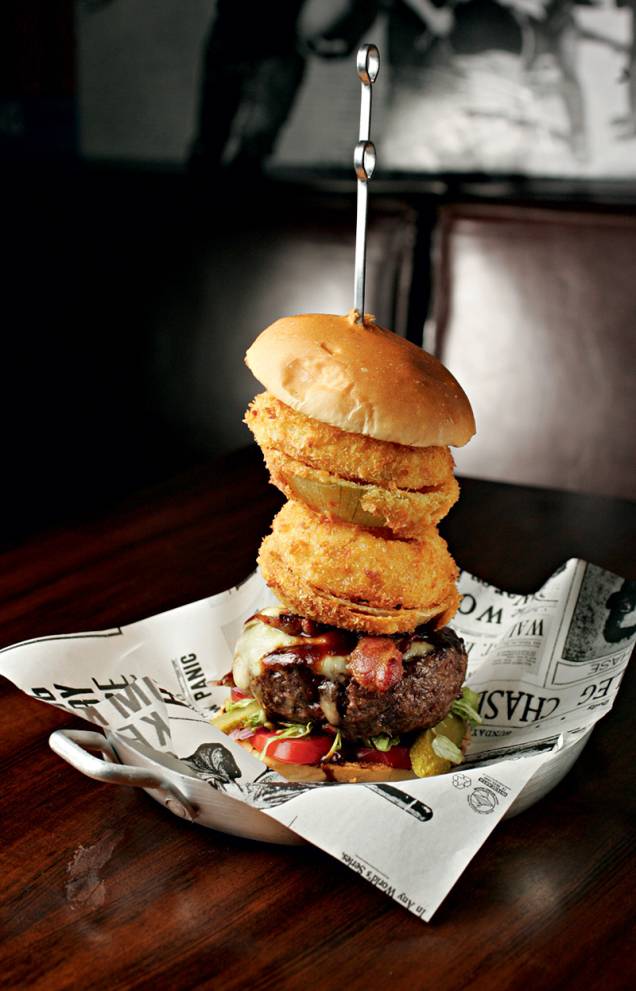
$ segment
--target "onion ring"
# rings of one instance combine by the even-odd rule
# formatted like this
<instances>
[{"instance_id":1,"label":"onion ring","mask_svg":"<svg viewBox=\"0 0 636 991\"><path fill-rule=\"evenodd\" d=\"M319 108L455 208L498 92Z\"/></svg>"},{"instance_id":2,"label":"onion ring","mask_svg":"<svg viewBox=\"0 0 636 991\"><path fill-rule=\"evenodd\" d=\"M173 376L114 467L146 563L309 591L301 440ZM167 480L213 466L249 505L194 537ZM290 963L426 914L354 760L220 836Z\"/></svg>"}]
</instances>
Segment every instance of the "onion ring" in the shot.
<instances>
[{"instance_id":1,"label":"onion ring","mask_svg":"<svg viewBox=\"0 0 636 991\"><path fill-rule=\"evenodd\" d=\"M274 520L271 533L260 546L259 561L265 580L287 606L314 620L362 632L386 634L409 631L432 620L436 626L444 625L454 614L460 602L455 584L457 569L444 541L433 527L428 528L424 539L416 541L387 539L353 525L326 521L300 503L287 502Z\"/></svg>"},{"instance_id":2,"label":"onion ring","mask_svg":"<svg viewBox=\"0 0 636 991\"><path fill-rule=\"evenodd\" d=\"M384 488L346 480L323 470L315 469L272 448L264 448L263 453L272 481L288 498L303 502L311 509L330 519L370 528L388 529L395 535L404 539L425 538L429 528L441 520L458 499L460 486L452 475L442 484L416 492L395 488Z\"/></svg>"},{"instance_id":3,"label":"onion ring","mask_svg":"<svg viewBox=\"0 0 636 991\"><path fill-rule=\"evenodd\" d=\"M454 463L448 447L418 448L375 439L366 435L351 433L306 416L293 410L266 391L258 395L247 409L245 421L261 448L273 448L315 469L321 469L345 479L386 487L396 487L416 491L423 488L447 483L452 475Z\"/></svg>"}]
</instances>

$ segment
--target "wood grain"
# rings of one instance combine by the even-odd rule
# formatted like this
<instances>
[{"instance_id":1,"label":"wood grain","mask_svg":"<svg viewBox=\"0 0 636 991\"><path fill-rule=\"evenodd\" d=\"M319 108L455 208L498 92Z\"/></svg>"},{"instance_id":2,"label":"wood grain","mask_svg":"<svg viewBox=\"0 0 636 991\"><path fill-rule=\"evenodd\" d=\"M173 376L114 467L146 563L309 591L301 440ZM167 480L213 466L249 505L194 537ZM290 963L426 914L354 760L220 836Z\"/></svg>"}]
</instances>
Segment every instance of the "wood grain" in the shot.
<instances>
[{"instance_id":1,"label":"wood grain","mask_svg":"<svg viewBox=\"0 0 636 991\"><path fill-rule=\"evenodd\" d=\"M618 988L634 986L634 963L625 941L633 920L634 833L633 742L634 671L630 671L611 716L599 725L575 768L549 796L526 813L501 825L469 866L431 924L424 924L341 865L312 847L287 848L255 844L179 821L136 790L91 783L51 754L45 741L52 729L73 724L70 716L30 700L3 681L0 698L0 870L0 988L168 988L261 989L508 988L532 981L533 988ZM38 635L104 627L128 622L215 592L243 578L252 569L258 544L279 502L266 482L256 451L250 449L218 465L203 467L127 502L111 513L44 534L5 554L0 585L0 644ZM445 531L456 556L466 568L511 590L532 591L558 563L575 553L633 578L633 506L624 502L467 480Z\"/></svg>"}]
</instances>

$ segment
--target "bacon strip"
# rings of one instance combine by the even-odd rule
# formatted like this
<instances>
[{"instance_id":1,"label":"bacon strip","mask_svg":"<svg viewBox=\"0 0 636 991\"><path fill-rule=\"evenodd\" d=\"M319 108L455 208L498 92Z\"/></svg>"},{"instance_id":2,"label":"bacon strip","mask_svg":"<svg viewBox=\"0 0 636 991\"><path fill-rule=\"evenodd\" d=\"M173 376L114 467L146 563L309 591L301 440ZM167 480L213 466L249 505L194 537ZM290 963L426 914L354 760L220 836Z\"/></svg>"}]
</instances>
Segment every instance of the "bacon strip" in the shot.
<instances>
[{"instance_id":1,"label":"bacon strip","mask_svg":"<svg viewBox=\"0 0 636 991\"><path fill-rule=\"evenodd\" d=\"M362 637L348 659L348 668L354 680L363 687L373 691L383 693L390 689L402 679L403 673L402 653L392 639L383 637Z\"/></svg>"}]
</instances>

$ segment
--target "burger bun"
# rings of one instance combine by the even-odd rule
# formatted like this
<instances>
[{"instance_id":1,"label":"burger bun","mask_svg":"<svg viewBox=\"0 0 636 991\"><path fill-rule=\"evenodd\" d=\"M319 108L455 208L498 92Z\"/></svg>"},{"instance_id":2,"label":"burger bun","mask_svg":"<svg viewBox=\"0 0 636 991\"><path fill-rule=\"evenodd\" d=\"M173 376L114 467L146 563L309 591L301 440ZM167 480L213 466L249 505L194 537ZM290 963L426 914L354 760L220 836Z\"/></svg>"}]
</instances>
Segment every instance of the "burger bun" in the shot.
<instances>
[{"instance_id":1,"label":"burger bun","mask_svg":"<svg viewBox=\"0 0 636 991\"><path fill-rule=\"evenodd\" d=\"M356 322L356 310L347 315L307 314L281 318L262 332L246 353L246 363L257 379L279 400L300 413L348 432L366 435L376 439L416 447L443 446L464 446L475 432L474 416L467 397L451 373L434 357L413 343L375 324L372 316L365 316L364 322Z\"/></svg>"}]
</instances>

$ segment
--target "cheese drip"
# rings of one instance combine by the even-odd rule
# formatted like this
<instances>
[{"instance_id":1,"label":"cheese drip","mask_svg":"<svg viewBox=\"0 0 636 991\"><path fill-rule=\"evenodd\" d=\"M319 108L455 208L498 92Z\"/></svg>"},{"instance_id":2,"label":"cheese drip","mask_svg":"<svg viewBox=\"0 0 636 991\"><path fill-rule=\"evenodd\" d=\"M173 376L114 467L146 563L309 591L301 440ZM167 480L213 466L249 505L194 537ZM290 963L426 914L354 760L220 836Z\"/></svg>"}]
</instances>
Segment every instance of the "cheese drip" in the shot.
<instances>
[{"instance_id":1,"label":"cheese drip","mask_svg":"<svg viewBox=\"0 0 636 991\"><path fill-rule=\"evenodd\" d=\"M263 672L262 659L273 651L282 648L293 648L296 644L305 646L314 642L320 642L320 638L292 636L258 619L254 619L247 622L236 644L233 662L233 676L236 687L241 691L249 692L251 680L261 676ZM325 654L314 666L314 672L331 681L338 681L346 674L347 664L347 656ZM271 607L260 611L266 615L275 616L284 611L277 607Z\"/></svg>"}]
</instances>

